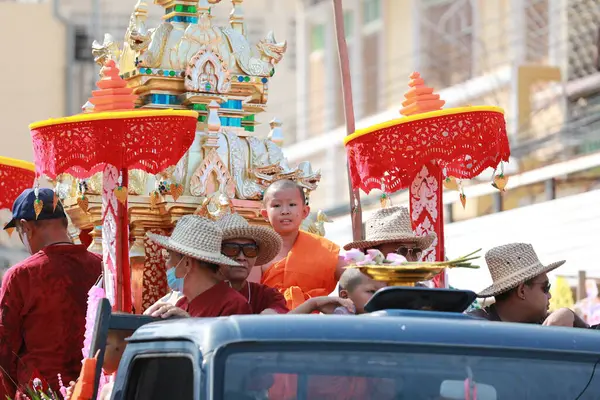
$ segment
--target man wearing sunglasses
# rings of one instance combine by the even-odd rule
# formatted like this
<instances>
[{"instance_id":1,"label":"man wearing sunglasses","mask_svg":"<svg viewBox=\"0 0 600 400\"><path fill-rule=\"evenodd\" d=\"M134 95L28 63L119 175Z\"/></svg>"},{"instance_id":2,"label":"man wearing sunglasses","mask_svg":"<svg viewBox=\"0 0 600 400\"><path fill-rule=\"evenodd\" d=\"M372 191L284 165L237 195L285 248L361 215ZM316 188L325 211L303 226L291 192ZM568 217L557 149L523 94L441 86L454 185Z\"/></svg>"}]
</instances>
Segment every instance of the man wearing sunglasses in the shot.
<instances>
[{"instance_id":1,"label":"man wearing sunglasses","mask_svg":"<svg viewBox=\"0 0 600 400\"><path fill-rule=\"evenodd\" d=\"M365 239L363 240L352 242L344 246L344 250L359 249L365 252L369 249L378 249L386 256L390 253L396 253L401 255L411 262L420 261L423 254L432 245L436 238L435 233L422 236L416 236L412 230L410 217L410 213L407 207L399 206L378 209L371 218L365 222Z\"/></svg>"},{"instance_id":2,"label":"man wearing sunglasses","mask_svg":"<svg viewBox=\"0 0 600 400\"><path fill-rule=\"evenodd\" d=\"M221 266L220 273L230 286L236 290L246 298L253 314L287 314L288 310L284 296L278 290L259 283L246 281L254 265L264 265L270 263L281 250L282 238L272 229L265 227L251 225L241 216L237 214L223 216L216 224L223 230L223 238L221 250L222 254L236 262L240 266ZM307 314L315 312L330 314L338 307L345 307L353 312L354 308L351 301L337 297L320 296L309 299L289 313L296 314Z\"/></svg>"},{"instance_id":3,"label":"man wearing sunglasses","mask_svg":"<svg viewBox=\"0 0 600 400\"><path fill-rule=\"evenodd\" d=\"M282 238L270 228L250 225L243 217L237 214L230 214L220 219L217 224L223 231L223 239L221 249L223 255L237 262L240 266L221 266L220 273L232 288L236 290L246 298L254 314L282 314L288 312L284 296L277 290L261 284L247 281L248 276L255 265L262 265L270 263L278 254L282 245Z\"/></svg>"},{"instance_id":4,"label":"man wearing sunglasses","mask_svg":"<svg viewBox=\"0 0 600 400\"><path fill-rule=\"evenodd\" d=\"M493 284L478 294L480 298L495 297L495 303L482 309L472 311L467 314L492 321L554 325L586 328L588 327L574 312L567 308L558 310L551 314L548 313L551 295L549 291L551 287L547 273L563 265L566 261L560 261L545 265L541 263L531 244L513 243L493 248L485 254L485 258L492 278Z\"/></svg>"}]
</instances>

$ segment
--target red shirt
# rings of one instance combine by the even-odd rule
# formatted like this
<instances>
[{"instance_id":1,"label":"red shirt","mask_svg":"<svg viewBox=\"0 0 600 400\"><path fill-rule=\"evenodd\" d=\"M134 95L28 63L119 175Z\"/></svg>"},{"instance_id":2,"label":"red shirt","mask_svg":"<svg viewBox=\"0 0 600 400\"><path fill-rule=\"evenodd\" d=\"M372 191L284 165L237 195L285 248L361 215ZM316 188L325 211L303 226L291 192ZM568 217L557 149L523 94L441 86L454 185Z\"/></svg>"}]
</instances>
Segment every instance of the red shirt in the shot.
<instances>
[{"instance_id":1,"label":"red shirt","mask_svg":"<svg viewBox=\"0 0 600 400\"><path fill-rule=\"evenodd\" d=\"M189 313L191 317L214 317L235 315L242 314L253 314L246 300L240 293L233 289L226 282L219 282L211 288L197 296L189 304L185 297L179 300L176 305Z\"/></svg>"},{"instance_id":2,"label":"red shirt","mask_svg":"<svg viewBox=\"0 0 600 400\"><path fill-rule=\"evenodd\" d=\"M0 372L3 383L0 387L0 398L4 399L5 395L14 396L15 390L12 380L23 386L29 385L33 372L39 373L41 378L46 379L54 391L58 390L57 374L61 373L64 384L76 379L81 369L81 350L83 345L88 292L101 275L101 256L88 252L83 245L61 245L49 246L9 269L4 277L0 293L0 364L8 373L9 377Z\"/></svg>"},{"instance_id":3,"label":"red shirt","mask_svg":"<svg viewBox=\"0 0 600 400\"><path fill-rule=\"evenodd\" d=\"M246 299L250 305L253 314L258 314L267 309L272 309L279 314L285 314L289 312L284 296L277 290L261 284L253 282L247 282L239 291Z\"/></svg>"}]
</instances>

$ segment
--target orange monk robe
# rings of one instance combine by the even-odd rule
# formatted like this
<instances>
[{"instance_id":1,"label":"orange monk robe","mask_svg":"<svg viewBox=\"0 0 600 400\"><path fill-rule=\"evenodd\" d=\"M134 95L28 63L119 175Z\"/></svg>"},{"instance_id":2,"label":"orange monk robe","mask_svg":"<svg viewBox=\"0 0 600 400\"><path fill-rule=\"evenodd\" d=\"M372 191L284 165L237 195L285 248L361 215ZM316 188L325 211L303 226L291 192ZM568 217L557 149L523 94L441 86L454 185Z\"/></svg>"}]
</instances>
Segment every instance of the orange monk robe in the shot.
<instances>
[{"instance_id":1,"label":"orange monk robe","mask_svg":"<svg viewBox=\"0 0 600 400\"><path fill-rule=\"evenodd\" d=\"M322 237L301 231L287 257L271 265L264 273L261 280L262 284L278 289L285 297L288 309L293 310L310 298L321 296L328 296L335 288L337 284L335 277L336 270L339 258L339 246Z\"/></svg>"}]
</instances>

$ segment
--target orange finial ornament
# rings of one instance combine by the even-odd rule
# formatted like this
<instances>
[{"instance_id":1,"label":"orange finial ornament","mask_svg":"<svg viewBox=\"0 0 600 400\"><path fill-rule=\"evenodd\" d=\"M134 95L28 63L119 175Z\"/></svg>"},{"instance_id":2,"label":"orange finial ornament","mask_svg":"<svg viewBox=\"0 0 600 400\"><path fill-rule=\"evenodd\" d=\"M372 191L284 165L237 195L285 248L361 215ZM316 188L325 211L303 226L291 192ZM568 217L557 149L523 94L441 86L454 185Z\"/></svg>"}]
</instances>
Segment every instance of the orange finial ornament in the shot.
<instances>
[{"instance_id":1,"label":"orange finial ornament","mask_svg":"<svg viewBox=\"0 0 600 400\"><path fill-rule=\"evenodd\" d=\"M94 112L126 110L133 110L135 107L135 102L138 96L133 94L133 90L127 87L127 83L120 77L118 68L114 60L108 60L100 70L101 79L97 83L97 87L101 90L96 90L92 91L92 96L88 101L94 105Z\"/></svg>"},{"instance_id":2,"label":"orange finial ornament","mask_svg":"<svg viewBox=\"0 0 600 400\"><path fill-rule=\"evenodd\" d=\"M438 94L434 94L434 89L426 86L424 81L418 72L413 72L410 76L409 86L410 88L405 94L406 99L402 104L403 108L399 111L401 115L408 116L428 112L440 110L446 102L444 100L440 100L440 96Z\"/></svg>"}]
</instances>

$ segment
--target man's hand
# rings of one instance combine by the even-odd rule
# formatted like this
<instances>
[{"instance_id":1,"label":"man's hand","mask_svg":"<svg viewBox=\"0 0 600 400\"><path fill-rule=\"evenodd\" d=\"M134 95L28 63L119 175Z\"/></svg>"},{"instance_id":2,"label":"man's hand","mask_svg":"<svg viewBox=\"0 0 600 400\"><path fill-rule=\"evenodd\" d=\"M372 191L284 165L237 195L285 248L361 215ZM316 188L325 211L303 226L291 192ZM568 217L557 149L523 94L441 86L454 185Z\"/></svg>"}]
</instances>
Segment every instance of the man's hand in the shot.
<instances>
[{"instance_id":1,"label":"man's hand","mask_svg":"<svg viewBox=\"0 0 600 400\"><path fill-rule=\"evenodd\" d=\"M323 296L310 299L315 301L315 310L317 310L324 314L333 314L334 310L339 307L344 307L352 314L356 313L356 309L353 302L349 299L346 299L338 297Z\"/></svg>"},{"instance_id":2,"label":"man's hand","mask_svg":"<svg viewBox=\"0 0 600 400\"><path fill-rule=\"evenodd\" d=\"M310 314L316 311L318 311L324 314L332 314L335 309L340 306L345 307L352 313L355 313L355 307L351 300L337 297L323 296L308 299L308 300L295 309L289 312L289 314Z\"/></svg>"},{"instance_id":3,"label":"man's hand","mask_svg":"<svg viewBox=\"0 0 600 400\"><path fill-rule=\"evenodd\" d=\"M550 314L543 323L544 326L556 326L573 327L575 320L575 313L568 308L562 308Z\"/></svg>"},{"instance_id":4,"label":"man's hand","mask_svg":"<svg viewBox=\"0 0 600 400\"><path fill-rule=\"evenodd\" d=\"M187 312L180 308L172 304L168 303L161 302L157 302L147 309L144 314L152 317L165 319L173 317L185 318L189 318L190 316Z\"/></svg>"}]
</instances>

